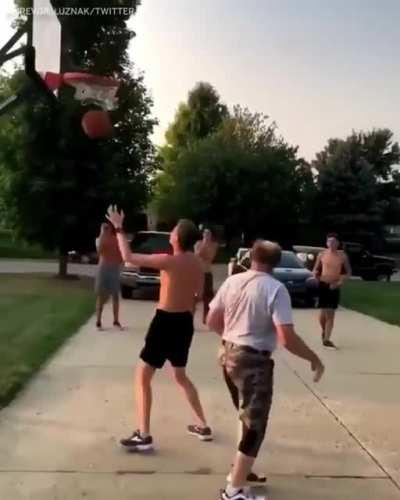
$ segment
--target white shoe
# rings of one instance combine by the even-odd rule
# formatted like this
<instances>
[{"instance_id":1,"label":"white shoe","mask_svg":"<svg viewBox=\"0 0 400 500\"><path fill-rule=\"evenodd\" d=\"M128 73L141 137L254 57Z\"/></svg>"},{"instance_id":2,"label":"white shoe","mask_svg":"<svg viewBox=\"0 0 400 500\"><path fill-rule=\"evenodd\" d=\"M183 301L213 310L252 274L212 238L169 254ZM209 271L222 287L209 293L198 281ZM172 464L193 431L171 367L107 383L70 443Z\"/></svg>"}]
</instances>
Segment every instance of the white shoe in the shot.
<instances>
[{"instance_id":1,"label":"white shoe","mask_svg":"<svg viewBox=\"0 0 400 500\"><path fill-rule=\"evenodd\" d=\"M257 495L253 494L250 490L243 489L239 491L239 492L232 496L228 496L226 492L226 490L222 490L219 499L222 500L268 500L266 495Z\"/></svg>"}]
</instances>

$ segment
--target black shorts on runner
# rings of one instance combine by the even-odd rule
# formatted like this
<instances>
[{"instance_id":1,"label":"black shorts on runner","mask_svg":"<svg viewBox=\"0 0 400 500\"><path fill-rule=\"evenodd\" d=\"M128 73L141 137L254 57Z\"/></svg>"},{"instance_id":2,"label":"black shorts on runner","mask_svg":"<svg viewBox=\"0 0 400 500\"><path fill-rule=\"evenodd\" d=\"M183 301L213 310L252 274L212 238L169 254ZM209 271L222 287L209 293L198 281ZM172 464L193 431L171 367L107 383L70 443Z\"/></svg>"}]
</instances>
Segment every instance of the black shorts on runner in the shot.
<instances>
[{"instance_id":1,"label":"black shorts on runner","mask_svg":"<svg viewBox=\"0 0 400 500\"><path fill-rule=\"evenodd\" d=\"M320 282L319 289L319 309L328 309L337 310L340 300L340 288L331 289L329 284L324 282Z\"/></svg>"},{"instance_id":2,"label":"black shorts on runner","mask_svg":"<svg viewBox=\"0 0 400 500\"><path fill-rule=\"evenodd\" d=\"M203 299L207 300L210 302L214 297L214 293L213 274L210 272L206 272L204 278L204 282Z\"/></svg>"},{"instance_id":3,"label":"black shorts on runner","mask_svg":"<svg viewBox=\"0 0 400 500\"><path fill-rule=\"evenodd\" d=\"M144 362L153 367L159 369L163 367L164 363L168 360L173 367L185 367L187 364L189 352L194 332L193 320L193 316L191 312L174 313L165 311L158 309L150 325L145 341L145 345L140 355L140 357Z\"/></svg>"}]
</instances>

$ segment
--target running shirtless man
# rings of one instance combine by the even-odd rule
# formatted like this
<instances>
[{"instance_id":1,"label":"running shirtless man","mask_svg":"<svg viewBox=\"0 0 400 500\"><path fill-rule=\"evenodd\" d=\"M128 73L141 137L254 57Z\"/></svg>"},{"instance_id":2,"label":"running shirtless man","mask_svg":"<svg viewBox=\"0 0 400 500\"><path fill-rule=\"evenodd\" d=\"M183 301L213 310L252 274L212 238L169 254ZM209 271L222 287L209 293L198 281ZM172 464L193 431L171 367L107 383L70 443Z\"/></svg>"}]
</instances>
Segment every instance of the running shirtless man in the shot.
<instances>
[{"instance_id":1,"label":"running shirtless man","mask_svg":"<svg viewBox=\"0 0 400 500\"><path fill-rule=\"evenodd\" d=\"M138 266L149 267L160 270L160 294L157 309L149 328L136 372L135 389L137 409L138 429L130 437L121 440L121 444L129 450L146 451L153 449L153 439L150 433L150 421L152 398L151 382L156 370L161 369L166 361L170 363L172 377L183 393L195 417L195 424L187 427L188 432L203 441L212 441L212 432L207 423L196 388L186 374L186 367L190 348L194 332L193 319L196 303L201 298L204 279L203 263L193 254L193 248L198 236L198 232L194 223L188 220L180 220L171 233L170 240L173 250L173 255L162 254L152 255L133 254L122 229L124 217L123 212L119 213L116 207L109 207L107 218L115 228L120 249L124 262Z\"/></svg>"},{"instance_id":2,"label":"running shirtless man","mask_svg":"<svg viewBox=\"0 0 400 500\"><path fill-rule=\"evenodd\" d=\"M206 320L209 309L209 305L214 297L214 287L212 269L212 265L218 251L219 244L214 238L212 231L206 228L203 232L203 238L195 244L195 254L199 256L204 263L204 273L205 271L204 279L203 302L203 323L206 324Z\"/></svg>"},{"instance_id":3,"label":"running shirtless man","mask_svg":"<svg viewBox=\"0 0 400 500\"><path fill-rule=\"evenodd\" d=\"M318 255L313 272L315 277L319 280L319 308L321 309L319 319L322 331L322 342L325 347L336 348L335 344L331 340L335 317L335 313L340 301L340 288L343 284L352 274L351 267L347 255L339 249L340 242L336 233L328 233L326 242L327 250L323 251Z\"/></svg>"}]
</instances>

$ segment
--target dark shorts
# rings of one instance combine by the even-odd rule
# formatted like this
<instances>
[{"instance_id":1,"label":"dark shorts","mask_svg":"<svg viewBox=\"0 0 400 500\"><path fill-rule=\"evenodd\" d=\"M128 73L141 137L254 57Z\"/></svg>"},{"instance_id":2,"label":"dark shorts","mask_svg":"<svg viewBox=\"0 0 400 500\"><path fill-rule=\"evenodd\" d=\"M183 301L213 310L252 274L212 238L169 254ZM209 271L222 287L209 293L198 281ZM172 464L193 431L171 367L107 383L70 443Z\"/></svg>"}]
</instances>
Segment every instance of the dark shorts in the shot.
<instances>
[{"instance_id":1,"label":"dark shorts","mask_svg":"<svg viewBox=\"0 0 400 500\"><path fill-rule=\"evenodd\" d=\"M340 300L340 288L332 289L331 290L330 285L324 282L320 282L319 287L319 305L318 303L320 309L330 309L335 310L338 308Z\"/></svg>"},{"instance_id":2,"label":"dark shorts","mask_svg":"<svg viewBox=\"0 0 400 500\"><path fill-rule=\"evenodd\" d=\"M211 301L214 297L214 293L213 274L210 272L206 272L204 278L204 283L203 298L209 301Z\"/></svg>"},{"instance_id":3,"label":"dark shorts","mask_svg":"<svg viewBox=\"0 0 400 500\"><path fill-rule=\"evenodd\" d=\"M168 360L173 367L185 367L187 363L189 351L191 345L194 332L193 321L193 316L190 312L176 313L167 312L158 309L150 325L145 341L145 345L139 357L146 363L155 368L159 369L163 367L164 363Z\"/></svg>"},{"instance_id":4,"label":"dark shorts","mask_svg":"<svg viewBox=\"0 0 400 500\"><path fill-rule=\"evenodd\" d=\"M105 297L118 297L120 292L120 276L121 266L118 264L100 264L98 267L96 276L95 285L95 290L96 294Z\"/></svg>"},{"instance_id":5,"label":"dark shorts","mask_svg":"<svg viewBox=\"0 0 400 500\"><path fill-rule=\"evenodd\" d=\"M242 423L242 435L238 448L240 452L247 456L256 457L264 439L273 397L273 380L274 362L270 357L270 353L263 353L244 346L226 343L223 359L223 369L224 377L234 404L239 413L239 417Z\"/></svg>"}]
</instances>

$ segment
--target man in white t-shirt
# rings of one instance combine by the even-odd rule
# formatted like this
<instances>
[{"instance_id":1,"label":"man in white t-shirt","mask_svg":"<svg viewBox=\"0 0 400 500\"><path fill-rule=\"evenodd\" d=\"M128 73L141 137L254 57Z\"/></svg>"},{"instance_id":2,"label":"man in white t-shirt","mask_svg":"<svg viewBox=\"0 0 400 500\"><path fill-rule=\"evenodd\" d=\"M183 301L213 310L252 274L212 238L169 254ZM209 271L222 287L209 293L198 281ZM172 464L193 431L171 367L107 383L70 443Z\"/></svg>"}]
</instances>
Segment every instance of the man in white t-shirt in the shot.
<instances>
[{"instance_id":1,"label":"man in white t-shirt","mask_svg":"<svg viewBox=\"0 0 400 500\"><path fill-rule=\"evenodd\" d=\"M281 256L281 248L277 244L266 241L256 241L251 252L251 267L249 271L229 277L224 283L211 303L207 323L210 328L222 336L223 344L221 360L225 379L241 421L241 437L232 471L229 476L227 486L221 493L220 500L249 500L255 498L243 487L254 475L251 470L265 435L272 399L274 362L271 358L272 352L276 349L278 341L291 353L309 362L315 374L314 381L318 382L324 371L324 366L319 358L294 331L291 302L287 289L271 275L273 268L279 263Z\"/></svg>"}]
</instances>

